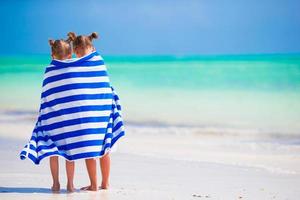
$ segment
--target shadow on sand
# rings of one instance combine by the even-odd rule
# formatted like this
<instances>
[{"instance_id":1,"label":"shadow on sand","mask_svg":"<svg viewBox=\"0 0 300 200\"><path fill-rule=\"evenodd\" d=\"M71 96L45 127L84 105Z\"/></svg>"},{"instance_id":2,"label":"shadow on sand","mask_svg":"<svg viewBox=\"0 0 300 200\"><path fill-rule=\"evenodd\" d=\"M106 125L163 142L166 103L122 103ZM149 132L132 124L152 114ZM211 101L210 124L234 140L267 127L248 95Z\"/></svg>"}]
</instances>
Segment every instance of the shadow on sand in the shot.
<instances>
[{"instance_id":1,"label":"shadow on sand","mask_svg":"<svg viewBox=\"0 0 300 200\"><path fill-rule=\"evenodd\" d=\"M52 192L51 189L47 188L42 188L26 187L0 187L0 193L39 193L56 194ZM60 193L66 193L66 190L61 190Z\"/></svg>"}]
</instances>

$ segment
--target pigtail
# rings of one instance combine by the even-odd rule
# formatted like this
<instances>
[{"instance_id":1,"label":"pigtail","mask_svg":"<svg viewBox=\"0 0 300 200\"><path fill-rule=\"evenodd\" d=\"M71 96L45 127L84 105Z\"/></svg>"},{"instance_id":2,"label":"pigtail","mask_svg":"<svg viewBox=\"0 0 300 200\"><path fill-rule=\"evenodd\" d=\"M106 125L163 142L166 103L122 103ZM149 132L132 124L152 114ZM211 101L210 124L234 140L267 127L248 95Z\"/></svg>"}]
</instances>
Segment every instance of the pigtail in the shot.
<instances>
[{"instance_id":1,"label":"pigtail","mask_svg":"<svg viewBox=\"0 0 300 200\"><path fill-rule=\"evenodd\" d=\"M49 39L48 41L50 46L52 47L54 45L55 41L56 40Z\"/></svg>"},{"instance_id":2,"label":"pigtail","mask_svg":"<svg viewBox=\"0 0 300 200\"><path fill-rule=\"evenodd\" d=\"M92 34L88 36L91 42L93 39L97 39L98 37L98 33L94 32Z\"/></svg>"},{"instance_id":3,"label":"pigtail","mask_svg":"<svg viewBox=\"0 0 300 200\"><path fill-rule=\"evenodd\" d=\"M75 40L77 36L76 35L74 32L70 32L66 35L68 36L67 42L68 40L70 42Z\"/></svg>"}]
</instances>

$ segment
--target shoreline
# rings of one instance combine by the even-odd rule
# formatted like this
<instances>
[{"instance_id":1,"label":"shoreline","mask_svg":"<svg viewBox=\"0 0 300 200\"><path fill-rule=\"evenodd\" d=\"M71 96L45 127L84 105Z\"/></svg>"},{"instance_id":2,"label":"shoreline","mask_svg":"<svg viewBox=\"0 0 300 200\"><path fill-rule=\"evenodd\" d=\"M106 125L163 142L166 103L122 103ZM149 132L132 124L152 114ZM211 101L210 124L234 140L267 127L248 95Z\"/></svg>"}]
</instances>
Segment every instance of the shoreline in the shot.
<instances>
[{"instance_id":1,"label":"shoreline","mask_svg":"<svg viewBox=\"0 0 300 200\"><path fill-rule=\"evenodd\" d=\"M179 134L177 133L180 132L175 130L180 129L181 134L190 134L188 133L196 134L200 134L204 135L209 134L215 136L229 135L234 136L240 136L238 135L246 136L250 136L259 135L263 139L273 139L275 142L275 139L281 140L292 140L296 141L295 144L300 145L300 130L287 131L285 132L266 130L258 128L257 129L251 128L230 126L214 125L201 125L178 123L173 123L149 120L144 120L136 121L138 120L125 119L126 125L133 127L140 128L149 129L153 128L162 129L174 129L175 134ZM14 123L21 120L26 124L30 125L32 123L32 127L38 115L38 112L33 110L8 109L6 110L0 110L0 124L6 124Z\"/></svg>"}]
</instances>

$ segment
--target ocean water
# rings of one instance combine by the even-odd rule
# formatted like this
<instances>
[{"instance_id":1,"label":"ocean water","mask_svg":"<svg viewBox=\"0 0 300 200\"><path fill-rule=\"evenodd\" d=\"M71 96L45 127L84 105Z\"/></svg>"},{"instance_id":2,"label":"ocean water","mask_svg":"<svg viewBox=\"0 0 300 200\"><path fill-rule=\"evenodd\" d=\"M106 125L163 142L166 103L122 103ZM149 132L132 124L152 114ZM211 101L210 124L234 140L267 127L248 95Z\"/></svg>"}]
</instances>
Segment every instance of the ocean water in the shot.
<instances>
[{"instance_id":1,"label":"ocean water","mask_svg":"<svg viewBox=\"0 0 300 200\"><path fill-rule=\"evenodd\" d=\"M214 130L233 133L254 132L300 136L300 55L226 55L222 56L192 56L188 57L154 56L134 57L130 56L118 57L104 56L112 83L121 99L123 107L123 115L128 124L158 126L174 126L197 127L203 130ZM45 66L51 61L48 55L42 55L21 56L0 56L0 112L5 113L16 111L20 113L24 112L35 113L38 109L43 74Z\"/></svg>"}]
</instances>

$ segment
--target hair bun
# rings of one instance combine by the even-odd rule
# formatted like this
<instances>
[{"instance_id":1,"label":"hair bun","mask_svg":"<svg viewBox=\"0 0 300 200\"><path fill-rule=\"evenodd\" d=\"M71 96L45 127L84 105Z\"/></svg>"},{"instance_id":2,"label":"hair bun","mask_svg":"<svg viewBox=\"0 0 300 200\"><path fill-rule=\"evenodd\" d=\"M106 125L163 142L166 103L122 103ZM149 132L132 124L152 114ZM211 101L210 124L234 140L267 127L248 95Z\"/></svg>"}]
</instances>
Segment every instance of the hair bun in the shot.
<instances>
[{"instance_id":1,"label":"hair bun","mask_svg":"<svg viewBox=\"0 0 300 200\"><path fill-rule=\"evenodd\" d=\"M50 46L53 46L55 42L55 40L49 39L48 41Z\"/></svg>"},{"instance_id":2,"label":"hair bun","mask_svg":"<svg viewBox=\"0 0 300 200\"><path fill-rule=\"evenodd\" d=\"M98 37L98 33L96 32L94 32L89 36L90 40L97 39Z\"/></svg>"},{"instance_id":3,"label":"hair bun","mask_svg":"<svg viewBox=\"0 0 300 200\"><path fill-rule=\"evenodd\" d=\"M76 38L77 37L75 33L74 32L70 32L67 34L68 38L67 40L70 41L74 41Z\"/></svg>"}]
</instances>

